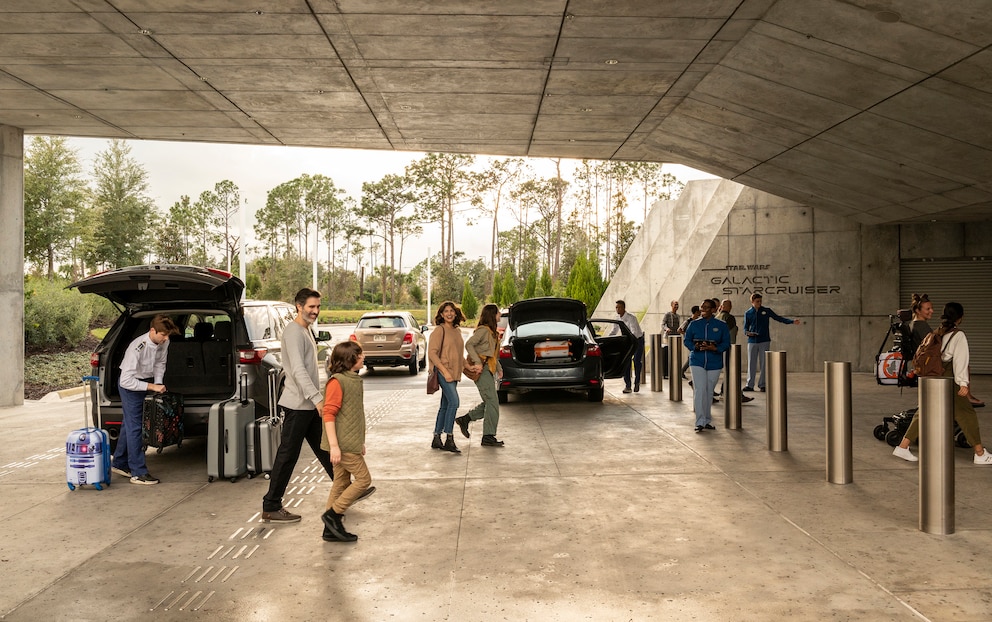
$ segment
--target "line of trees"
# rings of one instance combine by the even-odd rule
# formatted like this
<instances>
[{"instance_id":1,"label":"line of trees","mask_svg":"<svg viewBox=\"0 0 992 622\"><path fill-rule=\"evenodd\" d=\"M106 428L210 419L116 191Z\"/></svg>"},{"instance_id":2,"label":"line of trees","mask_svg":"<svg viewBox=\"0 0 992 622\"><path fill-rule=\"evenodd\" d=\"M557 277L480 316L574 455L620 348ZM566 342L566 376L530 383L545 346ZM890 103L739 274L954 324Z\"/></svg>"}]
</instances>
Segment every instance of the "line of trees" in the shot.
<instances>
[{"instance_id":1,"label":"line of trees","mask_svg":"<svg viewBox=\"0 0 992 622\"><path fill-rule=\"evenodd\" d=\"M255 245L247 249L257 257L247 268L250 295L287 299L297 287L310 282L310 262L318 250L329 259L320 263L319 278L332 303L395 306L423 303L427 261L403 274L403 253L409 242L426 234L439 236L431 267L433 298L461 300L468 293L478 300L504 304L535 295L571 295L595 304L633 239L651 203L657 198L675 198L684 185L656 164L582 160L572 173L563 173L562 160L554 160L554 175L537 176L530 161L518 158L487 158L455 154L429 153L407 166L402 174L390 174L363 184L360 198L351 197L326 174L304 174L273 187L254 216ZM33 137L25 159L25 255L36 274L74 278L93 270L157 261L211 266L234 271L242 243L232 223L243 204L238 186L224 179L195 199L185 196L164 211L148 197L147 172L131 155L127 142L114 140L96 156L91 175L86 178L77 154L60 137ZM488 257L468 258L458 245L464 226L484 226L489 234Z\"/></svg>"}]
</instances>

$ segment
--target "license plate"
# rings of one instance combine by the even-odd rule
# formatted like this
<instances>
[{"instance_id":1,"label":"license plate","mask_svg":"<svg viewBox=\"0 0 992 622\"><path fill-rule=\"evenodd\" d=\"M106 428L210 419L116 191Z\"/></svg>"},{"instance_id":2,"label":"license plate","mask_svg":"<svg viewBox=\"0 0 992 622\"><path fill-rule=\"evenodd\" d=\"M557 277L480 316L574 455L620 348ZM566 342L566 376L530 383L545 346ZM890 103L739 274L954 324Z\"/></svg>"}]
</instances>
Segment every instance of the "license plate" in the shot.
<instances>
[{"instance_id":1,"label":"license plate","mask_svg":"<svg viewBox=\"0 0 992 622\"><path fill-rule=\"evenodd\" d=\"M385 335L374 335L373 337L373 341L378 342L383 342L387 341L387 336Z\"/></svg>"}]
</instances>

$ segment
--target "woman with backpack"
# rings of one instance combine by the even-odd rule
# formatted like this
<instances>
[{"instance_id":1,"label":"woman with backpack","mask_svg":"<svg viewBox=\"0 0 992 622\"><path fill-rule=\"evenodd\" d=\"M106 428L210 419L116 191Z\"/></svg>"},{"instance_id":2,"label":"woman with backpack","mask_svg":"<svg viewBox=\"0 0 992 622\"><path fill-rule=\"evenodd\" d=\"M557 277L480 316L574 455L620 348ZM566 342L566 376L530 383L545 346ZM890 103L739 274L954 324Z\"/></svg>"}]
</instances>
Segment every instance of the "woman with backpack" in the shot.
<instances>
[{"instance_id":1,"label":"woman with backpack","mask_svg":"<svg viewBox=\"0 0 992 622\"><path fill-rule=\"evenodd\" d=\"M978 465L992 465L992 453L984 451L981 441L977 413L968 398L970 381L969 372L970 352L966 336L958 327L963 318L963 306L956 302L949 302L944 307L940 320L940 325L933 334L940 339L941 352L940 357L943 364L943 376L954 378L954 418L963 432L968 442L975 449L974 463ZM909 449L910 443L916 440L919 434L919 411L916 412L909 428L899 446L894 449L893 455L912 462L919 460Z\"/></svg>"}]
</instances>

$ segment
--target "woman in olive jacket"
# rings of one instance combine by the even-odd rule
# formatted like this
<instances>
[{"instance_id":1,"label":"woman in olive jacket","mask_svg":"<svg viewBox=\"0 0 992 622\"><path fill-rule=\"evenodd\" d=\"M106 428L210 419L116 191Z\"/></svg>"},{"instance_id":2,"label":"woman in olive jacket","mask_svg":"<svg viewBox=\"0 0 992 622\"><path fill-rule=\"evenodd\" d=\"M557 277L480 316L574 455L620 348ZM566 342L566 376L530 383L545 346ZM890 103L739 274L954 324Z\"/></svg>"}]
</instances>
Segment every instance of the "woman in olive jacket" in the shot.
<instances>
[{"instance_id":1,"label":"woman in olive jacket","mask_svg":"<svg viewBox=\"0 0 992 622\"><path fill-rule=\"evenodd\" d=\"M495 382L502 376L502 369L498 360L499 337L497 329L500 313L497 305L489 304L483 307L476 329L465 345L468 361L477 371L481 366L481 375L474 381L483 401L464 415L455 419L462 433L466 438L470 437L469 426L471 421L483 419L483 436L481 442L482 446L502 447L504 443L496 438L499 415L499 405Z\"/></svg>"},{"instance_id":2,"label":"woman in olive jacket","mask_svg":"<svg viewBox=\"0 0 992 622\"><path fill-rule=\"evenodd\" d=\"M457 384L461 377L464 363L464 342L459 326L465 317L453 301L444 301L440 306L434 320L436 328L431 333L428 345L428 357L431 369L436 369L441 395L441 400L436 420L432 448L461 454L455 443L452 435L455 415L459 406L459 397L457 391ZM447 433L447 440L442 444L441 433Z\"/></svg>"}]
</instances>

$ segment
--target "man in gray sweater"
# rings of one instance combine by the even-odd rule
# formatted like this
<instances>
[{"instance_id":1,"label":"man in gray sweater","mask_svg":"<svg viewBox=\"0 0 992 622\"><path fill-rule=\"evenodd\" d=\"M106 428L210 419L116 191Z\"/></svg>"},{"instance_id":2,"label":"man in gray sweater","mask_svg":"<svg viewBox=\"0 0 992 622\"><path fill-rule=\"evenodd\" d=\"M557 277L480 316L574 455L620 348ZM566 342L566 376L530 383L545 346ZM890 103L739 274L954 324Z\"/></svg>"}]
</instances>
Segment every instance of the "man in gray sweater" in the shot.
<instances>
[{"instance_id":1,"label":"man in gray sweater","mask_svg":"<svg viewBox=\"0 0 992 622\"><path fill-rule=\"evenodd\" d=\"M285 374L285 386L278 403L284 415L282 438L274 460L268 492L263 498L262 521L298 522L302 517L283 509L282 499L297 463L305 439L332 480L333 468L328 451L320 448L323 424L320 416L324 395L319 383L316 345L311 328L319 315L321 300L320 292L304 287L295 296L297 314L293 322L286 326L282 335L282 363Z\"/></svg>"}]
</instances>

